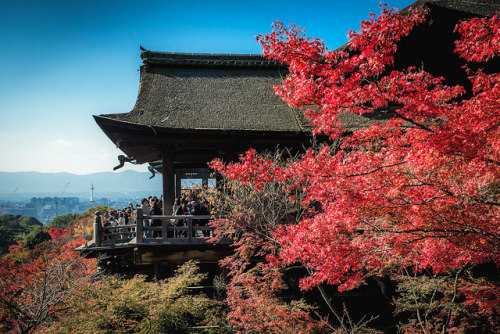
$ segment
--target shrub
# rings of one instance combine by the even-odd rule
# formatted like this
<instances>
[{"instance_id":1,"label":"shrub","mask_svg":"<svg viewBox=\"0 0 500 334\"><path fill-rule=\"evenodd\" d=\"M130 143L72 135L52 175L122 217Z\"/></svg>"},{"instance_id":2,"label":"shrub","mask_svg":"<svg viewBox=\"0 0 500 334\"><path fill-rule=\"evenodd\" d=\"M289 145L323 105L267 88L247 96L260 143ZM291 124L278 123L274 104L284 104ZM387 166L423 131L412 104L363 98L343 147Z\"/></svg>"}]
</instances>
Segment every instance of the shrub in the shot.
<instances>
[{"instance_id":1,"label":"shrub","mask_svg":"<svg viewBox=\"0 0 500 334\"><path fill-rule=\"evenodd\" d=\"M45 241L47 241L51 239L50 235L47 231L46 232L42 226L36 228L32 231L30 233L27 237L23 245L24 248L33 249L35 248L35 246Z\"/></svg>"}]
</instances>

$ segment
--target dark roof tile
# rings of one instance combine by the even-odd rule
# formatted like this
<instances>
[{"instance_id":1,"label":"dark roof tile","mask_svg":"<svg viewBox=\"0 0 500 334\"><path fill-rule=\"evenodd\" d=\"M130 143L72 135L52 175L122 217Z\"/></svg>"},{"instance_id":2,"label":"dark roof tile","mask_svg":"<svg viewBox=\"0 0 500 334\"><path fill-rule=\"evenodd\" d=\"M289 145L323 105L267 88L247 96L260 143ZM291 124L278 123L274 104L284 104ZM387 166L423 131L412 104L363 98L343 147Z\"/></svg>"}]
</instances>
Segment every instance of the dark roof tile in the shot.
<instances>
[{"instance_id":1,"label":"dark roof tile","mask_svg":"<svg viewBox=\"0 0 500 334\"><path fill-rule=\"evenodd\" d=\"M307 129L309 123L305 120L300 111L290 107L274 94L273 85L279 84L287 72L276 68L258 69L248 66L235 68L231 67L189 68L174 66L169 67L159 66L142 67L139 93L136 104L132 111L126 114L119 114L101 115L104 117L149 126L184 129L244 130L267 131L288 131L301 132Z\"/></svg>"}]
</instances>

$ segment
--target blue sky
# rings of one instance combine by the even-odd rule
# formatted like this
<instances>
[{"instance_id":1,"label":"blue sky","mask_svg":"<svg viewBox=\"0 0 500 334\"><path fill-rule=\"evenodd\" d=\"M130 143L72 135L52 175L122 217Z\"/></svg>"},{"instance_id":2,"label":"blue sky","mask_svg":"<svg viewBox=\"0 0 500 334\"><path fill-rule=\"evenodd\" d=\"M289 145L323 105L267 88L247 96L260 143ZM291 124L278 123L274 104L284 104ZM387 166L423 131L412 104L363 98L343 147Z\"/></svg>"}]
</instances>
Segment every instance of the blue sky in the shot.
<instances>
[{"instance_id":1,"label":"blue sky","mask_svg":"<svg viewBox=\"0 0 500 334\"><path fill-rule=\"evenodd\" d=\"M153 51L231 53L261 53L254 36L270 31L272 22L278 19L286 23L295 23L305 28L308 35L324 39L327 46L333 49L347 41L346 36L350 29L357 30L361 20L366 19L369 12L378 13L379 0L344 1L210 1L48 0L0 0L0 117L0 171L68 172L82 174L103 171L111 171L120 152L100 130L92 118L93 114L128 112L134 105L138 90L140 58L139 44ZM413 2L405 0L388 1L391 6L403 8ZM145 166L137 166L136 170L145 170Z\"/></svg>"}]
</instances>

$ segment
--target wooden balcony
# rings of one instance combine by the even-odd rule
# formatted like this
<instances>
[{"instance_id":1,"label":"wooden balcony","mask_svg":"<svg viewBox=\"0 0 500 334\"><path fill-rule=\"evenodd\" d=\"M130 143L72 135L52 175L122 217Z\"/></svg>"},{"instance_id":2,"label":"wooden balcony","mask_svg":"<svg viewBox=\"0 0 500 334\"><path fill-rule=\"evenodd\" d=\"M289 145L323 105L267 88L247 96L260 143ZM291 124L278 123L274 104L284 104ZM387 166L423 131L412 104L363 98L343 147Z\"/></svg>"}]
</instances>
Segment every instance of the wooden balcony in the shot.
<instances>
[{"instance_id":1,"label":"wooden balcony","mask_svg":"<svg viewBox=\"0 0 500 334\"><path fill-rule=\"evenodd\" d=\"M134 248L140 246L172 246L181 245L185 248L191 246L198 246L207 244L207 238L215 236L212 228L207 226L210 219L215 217L211 215L183 215L179 216L167 215L160 215L144 216L142 209L137 209L137 212L134 224L104 227L97 220L94 224L94 239L76 249L80 251L89 250L102 250L122 248ZM223 239L218 244L228 245L232 242L228 239Z\"/></svg>"}]
</instances>

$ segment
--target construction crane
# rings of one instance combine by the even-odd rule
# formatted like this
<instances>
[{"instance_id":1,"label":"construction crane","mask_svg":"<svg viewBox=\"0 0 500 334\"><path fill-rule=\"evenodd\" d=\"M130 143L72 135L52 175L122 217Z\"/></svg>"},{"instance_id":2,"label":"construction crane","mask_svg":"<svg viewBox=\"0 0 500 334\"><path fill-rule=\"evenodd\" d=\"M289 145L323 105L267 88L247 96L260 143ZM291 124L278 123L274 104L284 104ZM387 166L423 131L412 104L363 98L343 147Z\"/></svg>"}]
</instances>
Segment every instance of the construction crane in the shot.
<instances>
[{"instance_id":1,"label":"construction crane","mask_svg":"<svg viewBox=\"0 0 500 334\"><path fill-rule=\"evenodd\" d=\"M14 191L7 200L7 201L2 207L2 217L4 214L4 210L5 208L8 204L16 192L17 192L18 188L17 186Z\"/></svg>"},{"instance_id":2,"label":"construction crane","mask_svg":"<svg viewBox=\"0 0 500 334\"><path fill-rule=\"evenodd\" d=\"M68 183L66 184L64 189L61 194L61 198L63 194L64 195L66 191L70 184L70 182L66 182Z\"/></svg>"}]
</instances>

